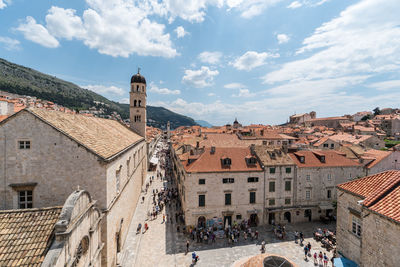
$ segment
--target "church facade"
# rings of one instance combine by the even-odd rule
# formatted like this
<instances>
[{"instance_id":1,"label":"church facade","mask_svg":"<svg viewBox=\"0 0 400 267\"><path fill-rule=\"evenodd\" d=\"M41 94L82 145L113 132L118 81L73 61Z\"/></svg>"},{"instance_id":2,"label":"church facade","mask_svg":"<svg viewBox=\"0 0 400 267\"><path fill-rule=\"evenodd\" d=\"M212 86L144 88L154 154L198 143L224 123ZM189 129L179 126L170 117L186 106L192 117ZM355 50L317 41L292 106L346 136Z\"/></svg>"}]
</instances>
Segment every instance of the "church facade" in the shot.
<instances>
[{"instance_id":1,"label":"church facade","mask_svg":"<svg viewBox=\"0 0 400 267\"><path fill-rule=\"evenodd\" d=\"M0 123L0 178L1 182L0 189L0 209L21 209L38 208L62 205L71 193L79 188L88 191L97 202L97 205L104 214L101 237L104 247L102 251L102 266L115 266L117 262L117 256L124 243L131 220L137 205L142 186L147 176L147 147L145 139L146 125L146 84L143 76L138 74L131 77L131 129L117 121L34 108L28 108L16 113ZM141 76L144 80L138 80L137 75ZM132 91L139 87L140 91Z\"/></svg>"}]
</instances>

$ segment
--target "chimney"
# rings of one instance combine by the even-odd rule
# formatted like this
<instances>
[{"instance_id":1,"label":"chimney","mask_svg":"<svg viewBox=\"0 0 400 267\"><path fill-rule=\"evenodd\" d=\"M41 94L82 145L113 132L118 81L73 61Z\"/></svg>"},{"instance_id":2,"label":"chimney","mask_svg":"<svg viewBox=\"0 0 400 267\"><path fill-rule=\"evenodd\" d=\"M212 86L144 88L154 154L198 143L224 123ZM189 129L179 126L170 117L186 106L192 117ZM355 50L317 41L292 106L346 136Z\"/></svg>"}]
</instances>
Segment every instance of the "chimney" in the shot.
<instances>
[{"instance_id":1,"label":"chimney","mask_svg":"<svg viewBox=\"0 0 400 267\"><path fill-rule=\"evenodd\" d=\"M199 148L199 141L197 141L196 144L196 148Z\"/></svg>"},{"instance_id":2,"label":"chimney","mask_svg":"<svg viewBox=\"0 0 400 267\"><path fill-rule=\"evenodd\" d=\"M213 146L212 145L210 152L210 154L214 154L215 153L215 149L217 149Z\"/></svg>"}]
</instances>

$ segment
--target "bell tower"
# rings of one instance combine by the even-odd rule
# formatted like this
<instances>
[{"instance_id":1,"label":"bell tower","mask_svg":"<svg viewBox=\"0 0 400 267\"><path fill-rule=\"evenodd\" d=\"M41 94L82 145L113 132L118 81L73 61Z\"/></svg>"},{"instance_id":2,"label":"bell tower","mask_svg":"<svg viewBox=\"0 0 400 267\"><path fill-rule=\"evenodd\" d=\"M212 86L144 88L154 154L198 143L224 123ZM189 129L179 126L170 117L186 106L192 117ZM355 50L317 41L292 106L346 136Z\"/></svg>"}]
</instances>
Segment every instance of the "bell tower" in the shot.
<instances>
[{"instance_id":1,"label":"bell tower","mask_svg":"<svg viewBox=\"0 0 400 267\"><path fill-rule=\"evenodd\" d=\"M146 91L146 81L144 77L140 73L140 68L138 68L137 74L133 75L131 79L130 100L130 128L143 137L146 138L146 96L147 98Z\"/></svg>"}]
</instances>

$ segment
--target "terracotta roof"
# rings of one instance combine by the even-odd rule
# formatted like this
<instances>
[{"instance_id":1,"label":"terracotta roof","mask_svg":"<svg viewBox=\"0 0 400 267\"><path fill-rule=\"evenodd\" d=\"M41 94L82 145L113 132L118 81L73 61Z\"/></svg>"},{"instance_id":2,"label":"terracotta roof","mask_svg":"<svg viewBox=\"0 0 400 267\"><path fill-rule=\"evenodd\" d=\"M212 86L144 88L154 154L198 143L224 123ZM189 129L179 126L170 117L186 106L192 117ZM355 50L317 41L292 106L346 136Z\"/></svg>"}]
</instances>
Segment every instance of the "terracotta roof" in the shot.
<instances>
[{"instance_id":1,"label":"terracotta roof","mask_svg":"<svg viewBox=\"0 0 400 267\"><path fill-rule=\"evenodd\" d=\"M318 118L312 119L309 121L317 121L332 120L348 120L348 118L346 117L340 116L342 117L332 117Z\"/></svg>"},{"instance_id":2,"label":"terracotta roof","mask_svg":"<svg viewBox=\"0 0 400 267\"><path fill-rule=\"evenodd\" d=\"M307 151L303 150L303 151L294 152L289 154L298 167L337 167L362 166L353 160L349 159L335 151L326 150L320 151L319 150ZM318 157L318 155L325 155L325 162L322 162ZM301 163L299 159L302 156L304 156L304 163Z\"/></svg>"},{"instance_id":3,"label":"terracotta roof","mask_svg":"<svg viewBox=\"0 0 400 267\"><path fill-rule=\"evenodd\" d=\"M367 151L363 154L363 156L373 158L374 160L366 166L368 167L366 168L371 168L373 167L387 157L392 153L394 152L390 151L385 151L372 149Z\"/></svg>"},{"instance_id":4,"label":"terracotta roof","mask_svg":"<svg viewBox=\"0 0 400 267\"><path fill-rule=\"evenodd\" d=\"M121 152L143 138L127 127L117 121L113 120L93 117L89 117L77 114L70 114L62 112L36 108L29 108L24 110L41 119L59 131L73 139L78 143L84 146L97 155L104 159L107 159Z\"/></svg>"},{"instance_id":5,"label":"terracotta roof","mask_svg":"<svg viewBox=\"0 0 400 267\"><path fill-rule=\"evenodd\" d=\"M0 122L4 120L9 116L7 115L0 115Z\"/></svg>"},{"instance_id":6,"label":"terracotta roof","mask_svg":"<svg viewBox=\"0 0 400 267\"><path fill-rule=\"evenodd\" d=\"M383 172L362 178L353 181L338 185L338 188L356 195L364 199L363 206L373 211L396 221L400 223L400 170L392 170Z\"/></svg>"},{"instance_id":7,"label":"terracotta roof","mask_svg":"<svg viewBox=\"0 0 400 267\"><path fill-rule=\"evenodd\" d=\"M264 166L279 165L294 165L294 163L292 159L288 154L283 152L283 151L278 149L265 146L255 146L254 150L257 155L263 164Z\"/></svg>"},{"instance_id":8,"label":"terracotta roof","mask_svg":"<svg viewBox=\"0 0 400 267\"><path fill-rule=\"evenodd\" d=\"M192 173L215 172L242 172L259 171L263 171L258 161L255 165L247 165L245 157L252 153L249 148L242 148L234 147L226 148L216 147L214 153L211 153L211 148L205 148L204 152L200 156L198 159L190 164L187 164L187 161L182 162L183 166L184 166L186 171ZM222 157L227 157L231 159L231 165L227 167L222 166L221 161ZM181 157L181 160L185 158L186 157Z\"/></svg>"},{"instance_id":9,"label":"terracotta roof","mask_svg":"<svg viewBox=\"0 0 400 267\"><path fill-rule=\"evenodd\" d=\"M51 237L54 227L54 226L58 219L62 208L60 207L51 207L53 208L32 209L16 210L0 211L0 266L27 266L31 267L40 266L46 256L45 254L48 247L48 242Z\"/></svg>"}]
</instances>

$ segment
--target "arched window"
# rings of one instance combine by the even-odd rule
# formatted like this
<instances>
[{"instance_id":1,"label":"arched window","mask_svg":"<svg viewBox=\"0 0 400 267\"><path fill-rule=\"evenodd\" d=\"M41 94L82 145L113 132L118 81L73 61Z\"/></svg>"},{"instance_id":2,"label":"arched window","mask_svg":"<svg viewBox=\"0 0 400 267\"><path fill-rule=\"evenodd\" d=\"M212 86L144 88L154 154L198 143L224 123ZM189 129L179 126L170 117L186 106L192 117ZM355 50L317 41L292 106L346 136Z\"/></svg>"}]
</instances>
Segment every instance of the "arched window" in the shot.
<instances>
[{"instance_id":1,"label":"arched window","mask_svg":"<svg viewBox=\"0 0 400 267\"><path fill-rule=\"evenodd\" d=\"M135 108L137 104L137 100L134 100L134 106Z\"/></svg>"},{"instance_id":2,"label":"arched window","mask_svg":"<svg viewBox=\"0 0 400 267\"><path fill-rule=\"evenodd\" d=\"M141 122L141 117L142 116L138 115L138 122Z\"/></svg>"},{"instance_id":3,"label":"arched window","mask_svg":"<svg viewBox=\"0 0 400 267\"><path fill-rule=\"evenodd\" d=\"M138 100L138 107L141 107L141 100Z\"/></svg>"},{"instance_id":4,"label":"arched window","mask_svg":"<svg viewBox=\"0 0 400 267\"><path fill-rule=\"evenodd\" d=\"M144 86L142 86L142 92L146 91L144 90Z\"/></svg>"},{"instance_id":5,"label":"arched window","mask_svg":"<svg viewBox=\"0 0 400 267\"><path fill-rule=\"evenodd\" d=\"M137 85L137 90L139 93L139 85Z\"/></svg>"}]
</instances>

